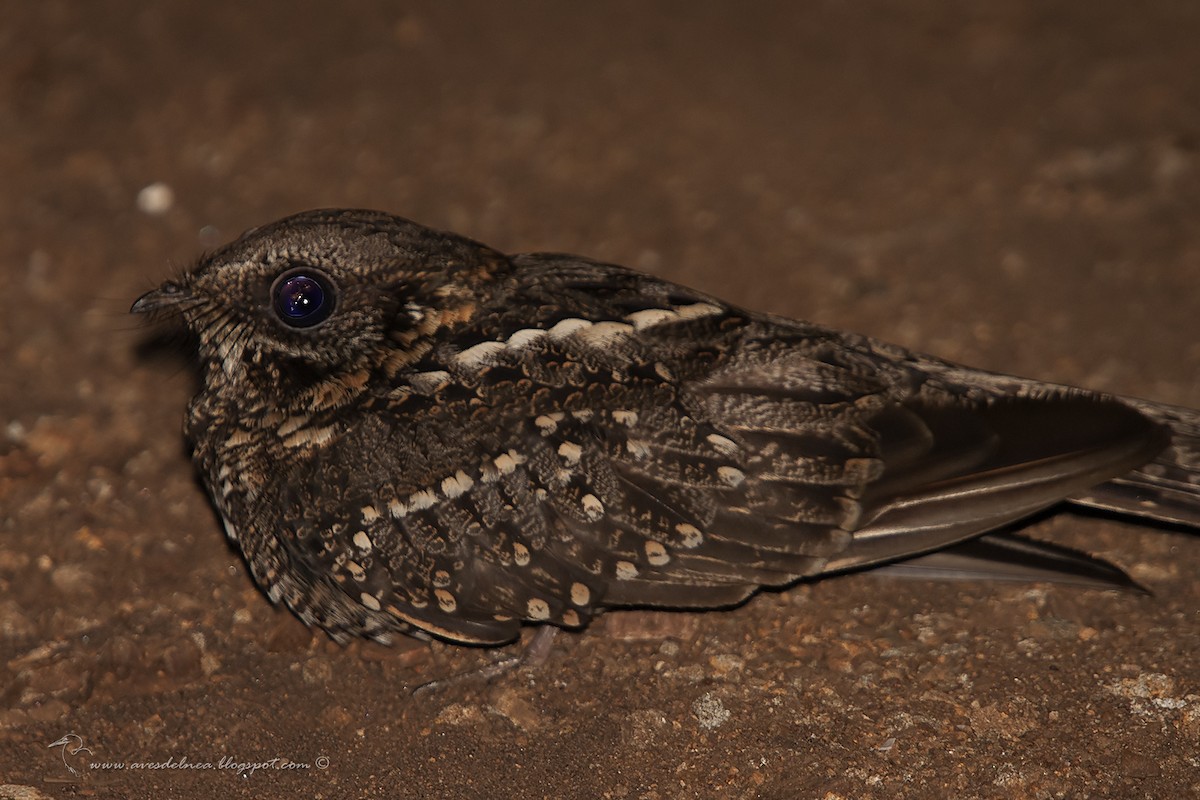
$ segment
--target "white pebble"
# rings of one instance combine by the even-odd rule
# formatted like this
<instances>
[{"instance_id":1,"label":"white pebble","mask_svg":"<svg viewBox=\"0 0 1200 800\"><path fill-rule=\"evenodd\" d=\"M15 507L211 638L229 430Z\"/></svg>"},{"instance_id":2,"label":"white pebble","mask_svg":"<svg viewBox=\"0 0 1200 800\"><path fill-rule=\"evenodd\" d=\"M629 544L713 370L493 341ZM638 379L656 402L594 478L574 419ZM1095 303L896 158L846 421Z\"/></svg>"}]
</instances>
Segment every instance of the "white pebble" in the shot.
<instances>
[{"instance_id":1,"label":"white pebble","mask_svg":"<svg viewBox=\"0 0 1200 800\"><path fill-rule=\"evenodd\" d=\"M140 211L151 216L159 216L164 214L172 208L174 201L174 192L170 186L162 182L156 182L143 187L137 195L137 206Z\"/></svg>"}]
</instances>

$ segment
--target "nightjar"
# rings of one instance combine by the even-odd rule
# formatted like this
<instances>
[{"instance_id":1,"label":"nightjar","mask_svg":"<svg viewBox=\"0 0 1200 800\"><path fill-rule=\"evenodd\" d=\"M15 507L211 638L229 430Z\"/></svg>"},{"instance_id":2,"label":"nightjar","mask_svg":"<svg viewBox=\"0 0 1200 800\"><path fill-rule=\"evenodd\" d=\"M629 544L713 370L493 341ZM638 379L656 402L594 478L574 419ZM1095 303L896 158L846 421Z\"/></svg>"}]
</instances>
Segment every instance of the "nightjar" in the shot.
<instances>
[{"instance_id":1,"label":"nightjar","mask_svg":"<svg viewBox=\"0 0 1200 800\"><path fill-rule=\"evenodd\" d=\"M514 640L525 621L577 629L606 606L713 608L738 604L762 587L781 587L805 577L887 562L968 541L1062 501L1200 527L1200 412L974 370L859 336L743 310L713 297L619 266L558 254L506 255L473 241L375 211L319 209L250 231L136 301L132 311L176 315L197 338L204 387L190 404L185 424L197 467L234 542L267 595L337 638L423 632L461 643L497 644ZM1032 556L1055 552L1028 544Z\"/></svg>"}]
</instances>

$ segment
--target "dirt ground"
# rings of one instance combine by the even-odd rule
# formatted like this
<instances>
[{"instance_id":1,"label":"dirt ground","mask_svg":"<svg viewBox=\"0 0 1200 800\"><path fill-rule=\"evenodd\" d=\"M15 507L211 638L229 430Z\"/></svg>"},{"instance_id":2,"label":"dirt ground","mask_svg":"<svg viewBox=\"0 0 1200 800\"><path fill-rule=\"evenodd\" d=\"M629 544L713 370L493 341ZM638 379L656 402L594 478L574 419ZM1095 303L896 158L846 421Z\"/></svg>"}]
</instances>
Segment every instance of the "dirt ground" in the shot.
<instances>
[{"instance_id":1,"label":"dirt ground","mask_svg":"<svg viewBox=\"0 0 1200 800\"><path fill-rule=\"evenodd\" d=\"M0 36L0 273L6 285L0 340L0 798L509 798L1200 797L1200 537L1089 516L1053 514L1028 526L1030 534L1100 553L1128 569L1153 596L1039 585L922 583L860 573L765 595L734 611L697 615L609 614L582 635L560 635L547 665L413 697L415 685L488 663L495 653L414 642L339 648L270 605L226 542L188 461L179 426L195 377L184 361L141 347L146 332L125 312L136 295L240 230L307 207L377 206L508 249L572 251L639 267L753 307L860 331L980 366L1193 406L1200 402L1200 6L1193 2L1111 3L524 3L66 2L8 3Z\"/></svg>"}]
</instances>

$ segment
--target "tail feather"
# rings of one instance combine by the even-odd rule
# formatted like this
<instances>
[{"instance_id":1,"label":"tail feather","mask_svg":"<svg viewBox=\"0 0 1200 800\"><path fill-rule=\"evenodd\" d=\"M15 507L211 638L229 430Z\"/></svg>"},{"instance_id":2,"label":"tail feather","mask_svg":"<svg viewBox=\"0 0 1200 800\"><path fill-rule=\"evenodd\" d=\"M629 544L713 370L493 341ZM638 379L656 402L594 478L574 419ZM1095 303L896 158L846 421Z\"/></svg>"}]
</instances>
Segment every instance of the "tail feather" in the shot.
<instances>
[{"instance_id":1,"label":"tail feather","mask_svg":"<svg viewBox=\"0 0 1200 800\"><path fill-rule=\"evenodd\" d=\"M941 580L977 580L1025 582L1044 582L1082 586L1088 588L1130 590L1145 593L1145 589L1118 567L1087 553L1059 545L1035 540L1008 532L987 535L926 555L884 566L878 570L882 574L900 577Z\"/></svg>"}]
</instances>

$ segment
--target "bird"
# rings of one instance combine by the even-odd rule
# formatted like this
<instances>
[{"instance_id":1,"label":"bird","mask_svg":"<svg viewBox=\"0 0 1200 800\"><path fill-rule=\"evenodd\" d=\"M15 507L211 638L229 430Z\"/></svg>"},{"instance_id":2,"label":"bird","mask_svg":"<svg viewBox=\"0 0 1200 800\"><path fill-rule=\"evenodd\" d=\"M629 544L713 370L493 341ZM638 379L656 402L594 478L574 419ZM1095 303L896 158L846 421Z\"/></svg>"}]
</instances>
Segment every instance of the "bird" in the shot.
<instances>
[{"instance_id":1,"label":"bird","mask_svg":"<svg viewBox=\"0 0 1200 800\"><path fill-rule=\"evenodd\" d=\"M860 335L743 309L699 291L617 265L556 253L511 254L380 211L319 208L254 228L136 300L130 311L169 320L192 336L202 380L183 425L194 463L228 534L266 595L342 643L358 636L390 642L396 633L484 647L511 643L526 625L578 630L607 608L634 607L700 610L734 607L764 588L784 588L805 579L969 548L1079 565L1064 549L1005 537L1013 524L1061 502L1173 526L1200 527L1200 411L973 369Z\"/></svg>"}]
</instances>

